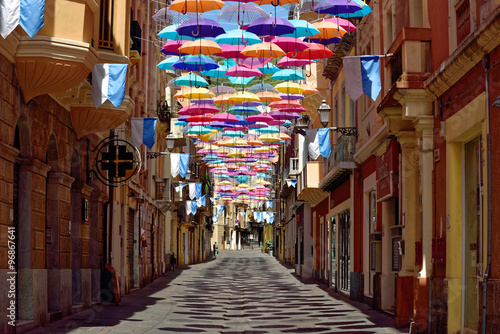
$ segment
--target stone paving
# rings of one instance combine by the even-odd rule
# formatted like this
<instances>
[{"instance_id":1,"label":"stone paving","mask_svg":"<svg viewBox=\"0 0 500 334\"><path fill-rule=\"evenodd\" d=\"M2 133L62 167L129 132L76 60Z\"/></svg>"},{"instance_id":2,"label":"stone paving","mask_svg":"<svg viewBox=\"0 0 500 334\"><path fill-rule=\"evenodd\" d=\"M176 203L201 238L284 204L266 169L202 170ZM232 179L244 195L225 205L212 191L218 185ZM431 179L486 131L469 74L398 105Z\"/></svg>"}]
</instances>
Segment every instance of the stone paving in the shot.
<instances>
[{"instance_id":1,"label":"stone paving","mask_svg":"<svg viewBox=\"0 0 500 334\"><path fill-rule=\"evenodd\" d=\"M97 305L91 309L78 313L29 333L232 333L405 333L409 330L392 328L393 318L371 309L365 304L352 302L329 292L318 283L302 282L292 275L293 270L286 268L275 259L267 254L262 254L259 249L240 251L220 251L217 259L169 272L142 289L123 297L120 305Z\"/></svg>"}]
</instances>

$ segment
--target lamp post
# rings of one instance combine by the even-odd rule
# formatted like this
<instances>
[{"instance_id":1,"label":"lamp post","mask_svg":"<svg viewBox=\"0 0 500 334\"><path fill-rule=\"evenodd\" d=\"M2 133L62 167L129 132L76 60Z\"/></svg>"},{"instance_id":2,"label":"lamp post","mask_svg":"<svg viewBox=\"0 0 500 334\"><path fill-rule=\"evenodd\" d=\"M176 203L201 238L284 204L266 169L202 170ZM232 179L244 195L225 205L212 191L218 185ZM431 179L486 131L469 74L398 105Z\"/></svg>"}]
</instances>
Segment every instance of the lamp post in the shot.
<instances>
[{"instance_id":1,"label":"lamp post","mask_svg":"<svg viewBox=\"0 0 500 334\"><path fill-rule=\"evenodd\" d=\"M324 126L322 127L327 128L330 120L330 114L331 110L330 105L326 104L326 100L323 100L322 103L318 109L319 119L320 117L320 123ZM349 136L353 136L357 137L357 128L355 127L329 127L330 130L341 133L343 135Z\"/></svg>"},{"instance_id":2,"label":"lamp post","mask_svg":"<svg viewBox=\"0 0 500 334\"><path fill-rule=\"evenodd\" d=\"M165 138L166 142L166 147L169 152L172 152L175 146L175 144L176 138L170 135Z\"/></svg>"}]
</instances>

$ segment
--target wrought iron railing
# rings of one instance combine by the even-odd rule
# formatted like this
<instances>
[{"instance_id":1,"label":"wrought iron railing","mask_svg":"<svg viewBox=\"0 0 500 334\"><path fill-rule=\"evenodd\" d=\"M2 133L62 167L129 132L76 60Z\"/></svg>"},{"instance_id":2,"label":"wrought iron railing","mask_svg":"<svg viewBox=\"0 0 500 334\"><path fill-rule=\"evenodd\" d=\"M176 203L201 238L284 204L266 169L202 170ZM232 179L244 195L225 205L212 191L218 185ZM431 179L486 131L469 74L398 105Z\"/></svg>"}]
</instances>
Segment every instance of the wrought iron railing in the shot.
<instances>
[{"instance_id":1,"label":"wrought iron railing","mask_svg":"<svg viewBox=\"0 0 500 334\"><path fill-rule=\"evenodd\" d=\"M337 166L341 162L350 162L354 161L355 148L356 142L356 137L348 135L341 135L337 141L337 144L332 147L332 151L329 157L324 164L324 173L325 175L331 170Z\"/></svg>"}]
</instances>

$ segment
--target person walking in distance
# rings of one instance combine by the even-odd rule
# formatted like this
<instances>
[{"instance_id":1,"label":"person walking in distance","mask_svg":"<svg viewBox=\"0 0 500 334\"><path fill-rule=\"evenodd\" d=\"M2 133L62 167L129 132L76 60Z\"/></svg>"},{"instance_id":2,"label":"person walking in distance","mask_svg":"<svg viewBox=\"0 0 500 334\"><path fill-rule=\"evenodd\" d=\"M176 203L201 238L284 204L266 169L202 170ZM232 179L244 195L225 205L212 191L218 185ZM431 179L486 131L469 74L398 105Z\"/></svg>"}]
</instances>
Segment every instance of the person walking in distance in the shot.
<instances>
[{"instance_id":1,"label":"person walking in distance","mask_svg":"<svg viewBox=\"0 0 500 334\"><path fill-rule=\"evenodd\" d=\"M218 257L217 256L218 250L218 245L216 241L213 246L214 254L214 258Z\"/></svg>"}]
</instances>

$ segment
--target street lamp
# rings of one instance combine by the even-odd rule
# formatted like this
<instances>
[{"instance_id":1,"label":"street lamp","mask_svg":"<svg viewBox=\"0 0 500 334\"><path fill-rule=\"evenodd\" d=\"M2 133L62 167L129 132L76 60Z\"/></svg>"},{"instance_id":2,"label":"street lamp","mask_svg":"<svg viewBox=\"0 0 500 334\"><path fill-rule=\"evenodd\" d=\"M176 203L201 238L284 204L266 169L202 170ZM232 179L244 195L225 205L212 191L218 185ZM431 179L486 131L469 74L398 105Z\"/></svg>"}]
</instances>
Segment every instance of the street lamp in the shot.
<instances>
[{"instance_id":1,"label":"street lamp","mask_svg":"<svg viewBox=\"0 0 500 334\"><path fill-rule=\"evenodd\" d=\"M320 123L324 126L322 127L327 127L329 123L330 119L330 115L331 109L329 105L327 103L326 105L326 100L323 100L321 105L318 109L319 116L320 118Z\"/></svg>"},{"instance_id":2,"label":"street lamp","mask_svg":"<svg viewBox=\"0 0 500 334\"><path fill-rule=\"evenodd\" d=\"M175 146L175 144L176 138L170 135L166 137L166 147L169 152L172 152Z\"/></svg>"}]
</instances>

